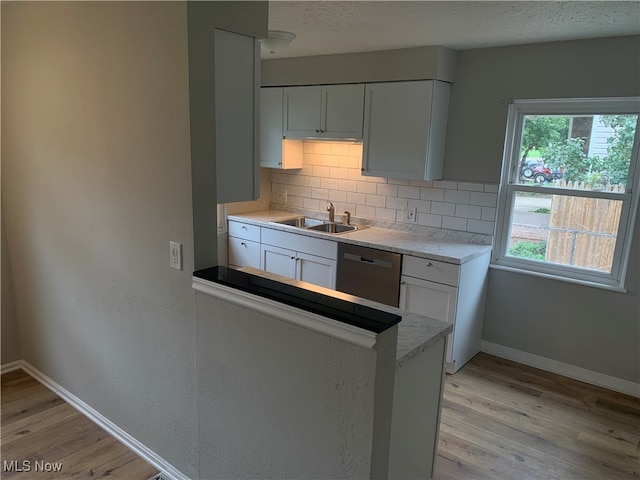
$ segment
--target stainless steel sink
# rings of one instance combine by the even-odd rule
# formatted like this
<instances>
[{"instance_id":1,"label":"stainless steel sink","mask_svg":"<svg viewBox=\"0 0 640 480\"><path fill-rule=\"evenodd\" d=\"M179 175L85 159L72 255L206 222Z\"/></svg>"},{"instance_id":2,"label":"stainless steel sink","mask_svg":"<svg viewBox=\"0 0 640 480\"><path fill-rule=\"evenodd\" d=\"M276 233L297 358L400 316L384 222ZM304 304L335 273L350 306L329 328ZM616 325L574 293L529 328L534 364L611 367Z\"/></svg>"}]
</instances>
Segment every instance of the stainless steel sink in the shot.
<instances>
[{"instance_id":1,"label":"stainless steel sink","mask_svg":"<svg viewBox=\"0 0 640 480\"><path fill-rule=\"evenodd\" d=\"M272 222L279 224L292 226L300 228L307 228L309 227L323 224L322 220L318 220L306 217L298 217Z\"/></svg>"},{"instance_id":2,"label":"stainless steel sink","mask_svg":"<svg viewBox=\"0 0 640 480\"><path fill-rule=\"evenodd\" d=\"M330 223L315 219L306 217L296 217L272 222L270 223L274 223L291 226L298 228L327 233L332 234L339 234L369 228L365 225L354 225L338 223Z\"/></svg>"},{"instance_id":3,"label":"stainless steel sink","mask_svg":"<svg viewBox=\"0 0 640 480\"><path fill-rule=\"evenodd\" d=\"M366 228L369 226L357 225L351 225L335 223L324 223L316 226L307 227L308 230L319 231L328 233L335 234L345 233Z\"/></svg>"}]
</instances>

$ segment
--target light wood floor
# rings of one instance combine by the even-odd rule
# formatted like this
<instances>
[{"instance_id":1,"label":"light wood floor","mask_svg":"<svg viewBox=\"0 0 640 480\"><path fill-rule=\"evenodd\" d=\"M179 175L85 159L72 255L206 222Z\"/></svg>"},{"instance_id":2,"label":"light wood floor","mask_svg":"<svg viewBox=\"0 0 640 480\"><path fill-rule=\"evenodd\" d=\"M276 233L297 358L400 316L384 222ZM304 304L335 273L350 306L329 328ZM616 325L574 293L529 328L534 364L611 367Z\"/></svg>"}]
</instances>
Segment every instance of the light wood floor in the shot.
<instances>
[{"instance_id":1,"label":"light wood floor","mask_svg":"<svg viewBox=\"0 0 640 480\"><path fill-rule=\"evenodd\" d=\"M108 479L146 480L156 474L157 470L72 407L53 392L19 369L1 376L1 431L0 442L1 456L0 475L2 479L25 479L32 480L77 478L82 479ZM46 468L53 469L55 462L62 462L61 472L41 471ZM10 461L16 461L22 472L8 466Z\"/></svg>"},{"instance_id":2,"label":"light wood floor","mask_svg":"<svg viewBox=\"0 0 640 480\"><path fill-rule=\"evenodd\" d=\"M472 361L446 380L435 478L440 479L615 479L640 478L640 400L563 377L485 354L479 354Z\"/></svg>"},{"instance_id":3,"label":"light wood floor","mask_svg":"<svg viewBox=\"0 0 640 480\"><path fill-rule=\"evenodd\" d=\"M435 479L488 479L511 480L540 479L584 480L640 478L640 400L488 355L480 354L456 374L446 379ZM63 462L63 471L59 474L2 472L2 478L21 479L70 478L104 478L134 480L147 480L157 471L54 394L22 371L2 375L1 447L3 460L32 461Z\"/></svg>"}]
</instances>

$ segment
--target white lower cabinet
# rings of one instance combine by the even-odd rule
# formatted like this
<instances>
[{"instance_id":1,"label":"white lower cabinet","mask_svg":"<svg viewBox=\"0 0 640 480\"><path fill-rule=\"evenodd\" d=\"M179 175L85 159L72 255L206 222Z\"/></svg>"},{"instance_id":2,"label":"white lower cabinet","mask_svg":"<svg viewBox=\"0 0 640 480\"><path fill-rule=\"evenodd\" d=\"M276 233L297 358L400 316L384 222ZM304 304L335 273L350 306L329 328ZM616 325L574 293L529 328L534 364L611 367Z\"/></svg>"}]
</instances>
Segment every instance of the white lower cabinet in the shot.
<instances>
[{"instance_id":1,"label":"white lower cabinet","mask_svg":"<svg viewBox=\"0 0 640 480\"><path fill-rule=\"evenodd\" d=\"M242 222L228 221L228 228L229 235L228 240L228 262L230 266L237 267L248 266L254 268L260 268L260 227L254 225L241 223Z\"/></svg>"},{"instance_id":2,"label":"white lower cabinet","mask_svg":"<svg viewBox=\"0 0 640 480\"><path fill-rule=\"evenodd\" d=\"M400 308L405 310L453 324L454 328L448 339L446 358L448 372L453 373L458 370L480 351L486 292L486 286L489 261L489 254L485 254L461 265L457 265L405 255L403 261L400 294Z\"/></svg>"},{"instance_id":3,"label":"white lower cabinet","mask_svg":"<svg viewBox=\"0 0 640 480\"><path fill-rule=\"evenodd\" d=\"M337 253L337 243L333 241L320 239L271 229L263 228L260 261L260 268L268 272L281 275L328 288L335 289L336 281ZM295 246L296 250L284 248L280 245Z\"/></svg>"}]
</instances>

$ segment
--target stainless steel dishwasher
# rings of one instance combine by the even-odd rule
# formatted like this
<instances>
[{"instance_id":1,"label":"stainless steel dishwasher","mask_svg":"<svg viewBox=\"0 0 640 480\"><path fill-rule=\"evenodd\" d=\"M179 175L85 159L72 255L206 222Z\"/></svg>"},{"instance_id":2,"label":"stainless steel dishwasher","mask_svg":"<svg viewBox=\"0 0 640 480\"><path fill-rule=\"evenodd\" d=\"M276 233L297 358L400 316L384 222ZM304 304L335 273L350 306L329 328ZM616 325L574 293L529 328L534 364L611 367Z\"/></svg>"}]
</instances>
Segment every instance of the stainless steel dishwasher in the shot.
<instances>
[{"instance_id":1,"label":"stainless steel dishwasher","mask_svg":"<svg viewBox=\"0 0 640 480\"><path fill-rule=\"evenodd\" d=\"M399 298L401 255L375 249L339 243L338 249L336 290L397 307Z\"/></svg>"}]
</instances>

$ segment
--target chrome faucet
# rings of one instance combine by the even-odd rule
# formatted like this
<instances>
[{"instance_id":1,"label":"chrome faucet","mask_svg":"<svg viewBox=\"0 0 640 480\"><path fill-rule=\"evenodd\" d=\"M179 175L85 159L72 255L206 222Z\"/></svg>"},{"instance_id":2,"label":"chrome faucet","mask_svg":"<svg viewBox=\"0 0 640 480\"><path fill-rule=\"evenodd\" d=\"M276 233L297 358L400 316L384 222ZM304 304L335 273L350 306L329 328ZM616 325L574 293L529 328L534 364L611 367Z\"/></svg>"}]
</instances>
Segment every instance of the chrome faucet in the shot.
<instances>
[{"instance_id":1,"label":"chrome faucet","mask_svg":"<svg viewBox=\"0 0 640 480\"><path fill-rule=\"evenodd\" d=\"M348 225L350 225L351 213L349 211L345 211L344 214L346 218L346 222L344 222Z\"/></svg>"},{"instance_id":2,"label":"chrome faucet","mask_svg":"<svg viewBox=\"0 0 640 480\"><path fill-rule=\"evenodd\" d=\"M328 202L327 206L327 210L329 213L329 222L332 223L335 221L335 212L334 205L331 203L333 202Z\"/></svg>"}]
</instances>

